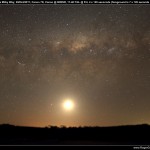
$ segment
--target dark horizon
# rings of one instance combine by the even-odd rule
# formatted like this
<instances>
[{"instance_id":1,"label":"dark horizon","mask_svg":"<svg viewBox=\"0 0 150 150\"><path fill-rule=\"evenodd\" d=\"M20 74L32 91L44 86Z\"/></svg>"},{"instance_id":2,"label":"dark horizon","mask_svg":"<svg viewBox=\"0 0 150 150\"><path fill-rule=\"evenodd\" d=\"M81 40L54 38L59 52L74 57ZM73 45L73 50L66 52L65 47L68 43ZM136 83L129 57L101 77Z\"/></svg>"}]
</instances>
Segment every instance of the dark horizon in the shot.
<instances>
[{"instance_id":1,"label":"dark horizon","mask_svg":"<svg viewBox=\"0 0 150 150\"><path fill-rule=\"evenodd\" d=\"M63 126L64 127L55 127L57 126L41 128L33 127L24 127L18 126L4 125L0 125L0 146L3 145L7 146L10 145L42 145L74 145L103 145L107 146L111 145L122 145L122 146L126 145L131 146L135 145L140 145L144 146L149 145L149 139L147 138L150 132L150 126L146 124L142 124L144 125L131 125L125 126L103 127L69 127L67 128Z\"/></svg>"},{"instance_id":2,"label":"dark horizon","mask_svg":"<svg viewBox=\"0 0 150 150\"><path fill-rule=\"evenodd\" d=\"M92 128L96 128L94 127L99 128L105 128L116 127L120 127L135 126L144 126L142 125L146 126L150 126L150 124L146 123L138 124L124 124L120 125L108 126L99 126L101 125L97 126L85 126L87 125L83 126L70 126L62 125L58 126L56 125L52 125L38 126L30 126L16 125L7 123L3 123L1 124L0 125L1 126L6 126L10 127L8 126L17 127L27 127L31 128L29 127L34 128L52 128L50 127L54 128L52 127L61 128L86 128L87 127Z\"/></svg>"}]
</instances>

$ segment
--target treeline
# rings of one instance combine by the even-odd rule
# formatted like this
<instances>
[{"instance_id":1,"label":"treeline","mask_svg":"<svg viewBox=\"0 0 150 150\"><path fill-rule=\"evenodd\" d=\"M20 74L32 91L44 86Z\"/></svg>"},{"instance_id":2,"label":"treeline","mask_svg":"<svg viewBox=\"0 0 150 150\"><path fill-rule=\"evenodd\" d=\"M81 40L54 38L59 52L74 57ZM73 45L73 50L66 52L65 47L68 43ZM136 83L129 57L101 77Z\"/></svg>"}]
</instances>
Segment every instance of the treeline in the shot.
<instances>
[{"instance_id":1,"label":"treeline","mask_svg":"<svg viewBox=\"0 0 150 150\"><path fill-rule=\"evenodd\" d=\"M150 126L147 124L137 125L133 125L105 127L97 127L99 126L93 127L87 126L73 127L59 126L61 127L53 126L49 125L49 126L41 128L35 127L27 127L17 126L6 124L2 124L4 125L0 125L0 144L48 144L49 145L54 144L92 144L90 143L97 144L116 144L141 145L145 144L149 145L150 143L149 137L150 133Z\"/></svg>"}]
</instances>

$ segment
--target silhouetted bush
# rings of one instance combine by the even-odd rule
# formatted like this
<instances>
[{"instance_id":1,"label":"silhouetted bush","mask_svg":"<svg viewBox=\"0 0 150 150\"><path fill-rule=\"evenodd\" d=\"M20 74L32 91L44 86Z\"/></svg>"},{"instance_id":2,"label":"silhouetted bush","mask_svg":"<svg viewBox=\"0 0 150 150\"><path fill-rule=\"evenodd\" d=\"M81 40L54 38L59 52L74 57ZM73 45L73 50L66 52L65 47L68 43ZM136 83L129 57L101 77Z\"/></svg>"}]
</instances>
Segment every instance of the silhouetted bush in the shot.
<instances>
[{"instance_id":1,"label":"silhouetted bush","mask_svg":"<svg viewBox=\"0 0 150 150\"><path fill-rule=\"evenodd\" d=\"M149 141L148 137L150 133L150 127L148 124L136 125L121 126L109 127L91 127L87 126L83 127L71 127L61 126L59 127L50 125L44 128L31 127L27 127L15 126L7 124L2 124L4 125L0 125L0 144L26 144L30 145L35 144L39 145L44 144L48 145L51 144L91 144L89 143L98 144L112 144L125 144L130 145L128 144L135 145L133 144L140 145L146 144L149 145L150 143L150 139Z\"/></svg>"}]
</instances>

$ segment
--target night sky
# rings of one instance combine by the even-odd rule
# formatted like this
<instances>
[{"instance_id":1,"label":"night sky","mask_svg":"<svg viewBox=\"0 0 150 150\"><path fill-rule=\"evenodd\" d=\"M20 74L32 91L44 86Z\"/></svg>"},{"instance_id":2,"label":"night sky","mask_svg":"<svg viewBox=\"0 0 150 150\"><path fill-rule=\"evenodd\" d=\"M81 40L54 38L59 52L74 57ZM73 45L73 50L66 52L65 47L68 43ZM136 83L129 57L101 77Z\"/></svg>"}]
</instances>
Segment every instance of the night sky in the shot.
<instances>
[{"instance_id":1,"label":"night sky","mask_svg":"<svg viewBox=\"0 0 150 150\"><path fill-rule=\"evenodd\" d=\"M0 5L0 124L7 123L16 125L31 126L63 125L68 126L105 126L150 123L150 9L148 5ZM74 103L74 108L70 111L63 110L62 104L65 99L71 99Z\"/></svg>"}]
</instances>

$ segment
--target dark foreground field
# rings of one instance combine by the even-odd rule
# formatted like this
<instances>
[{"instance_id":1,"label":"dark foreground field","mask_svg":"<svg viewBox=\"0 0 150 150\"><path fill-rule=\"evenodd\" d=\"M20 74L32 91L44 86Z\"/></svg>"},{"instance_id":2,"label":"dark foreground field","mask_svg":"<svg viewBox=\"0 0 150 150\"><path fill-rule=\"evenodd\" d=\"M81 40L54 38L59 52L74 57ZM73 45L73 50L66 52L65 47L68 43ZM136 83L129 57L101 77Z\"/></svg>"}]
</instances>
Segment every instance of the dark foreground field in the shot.
<instances>
[{"instance_id":1,"label":"dark foreground field","mask_svg":"<svg viewBox=\"0 0 150 150\"><path fill-rule=\"evenodd\" d=\"M64 127L58 128L59 127L41 128L27 127L23 127L8 125L0 125L0 145L117 145L150 145L150 126L148 125L137 125L127 126L105 127L81 127L77 128L73 127L67 128Z\"/></svg>"}]
</instances>

